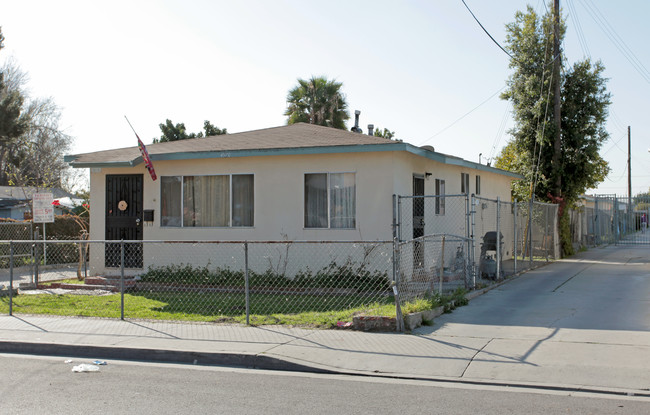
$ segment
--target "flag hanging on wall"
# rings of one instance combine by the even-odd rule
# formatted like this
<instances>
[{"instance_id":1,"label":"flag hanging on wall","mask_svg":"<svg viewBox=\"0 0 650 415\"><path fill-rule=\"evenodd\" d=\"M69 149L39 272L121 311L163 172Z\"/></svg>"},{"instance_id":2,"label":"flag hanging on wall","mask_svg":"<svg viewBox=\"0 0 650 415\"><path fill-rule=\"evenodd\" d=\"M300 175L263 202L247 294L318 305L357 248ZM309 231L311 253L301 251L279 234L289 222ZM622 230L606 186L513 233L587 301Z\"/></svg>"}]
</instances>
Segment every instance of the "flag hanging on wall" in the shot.
<instances>
[{"instance_id":1,"label":"flag hanging on wall","mask_svg":"<svg viewBox=\"0 0 650 415\"><path fill-rule=\"evenodd\" d=\"M138 141L138 145L139 149L144 161L145 166L147 169L153 181L155 181L157 178L153 164L150 158L147 150L144 144L141 140L137 134L126 116L125 117L126 121L132 129Z\"/></svg>"}]
</instances>

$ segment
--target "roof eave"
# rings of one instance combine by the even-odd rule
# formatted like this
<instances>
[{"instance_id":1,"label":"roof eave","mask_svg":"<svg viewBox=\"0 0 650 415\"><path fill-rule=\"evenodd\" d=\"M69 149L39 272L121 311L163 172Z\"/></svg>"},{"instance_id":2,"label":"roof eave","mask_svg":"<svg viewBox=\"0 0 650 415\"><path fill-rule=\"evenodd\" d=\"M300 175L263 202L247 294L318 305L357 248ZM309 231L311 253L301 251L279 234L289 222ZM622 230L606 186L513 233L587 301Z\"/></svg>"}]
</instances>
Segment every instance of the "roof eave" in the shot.
<instances>
[{"instance_id":1,"label":"roof eave","mask_svg":"<svg viewBox=\"0 0 650 415\"><path fill-rule=\"evenodd\" d=\"M522 175L512 172L481 164L435 152L418 147L407 143L405 150L413 154L449 165L454 165L492 173L497 173L511 177L520 180L524 178Z\"/></svg>"}]
</instances>

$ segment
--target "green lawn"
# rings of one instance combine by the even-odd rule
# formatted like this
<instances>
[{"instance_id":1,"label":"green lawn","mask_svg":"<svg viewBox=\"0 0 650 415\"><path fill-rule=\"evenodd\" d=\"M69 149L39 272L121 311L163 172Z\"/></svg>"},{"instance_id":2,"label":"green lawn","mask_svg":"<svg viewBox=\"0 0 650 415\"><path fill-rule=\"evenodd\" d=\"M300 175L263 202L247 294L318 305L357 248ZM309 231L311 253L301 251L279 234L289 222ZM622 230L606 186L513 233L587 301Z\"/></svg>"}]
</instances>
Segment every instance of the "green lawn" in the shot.
<instances>
[{"instance_id":1,"label":"green lawn","mask_svg":"<svg viewBox=\"0 0 650 415\"><path fill-rule=\"evenodd\" d=\"M392 297L387 297L383 303L373 302L358 296L306 296L258 294L250 294L250 324L278 324L301 325L319 327L334 327L338 321L352 321L353 315L361 313L396 316ZM217 293L142 292L125 294L124 318L216 322L246 323L244 294ZM80 316L114 318L120 318L120 294L103 295L79 295L23 294L13 298L13 312L19 314L42 314L66 316ZM4 297L0 303L0 313L8 313L8 297Z\"/></svg>"},{"instance_id":2,"label":"green lawn","mask_svg":"<svg viewBox=\"0 0 650 415\"><path fill-rule=\"evenodd\" d=\"M250 324L255 325L277 324L326 328L336 327L338 322L351 322L354 316L359 314L395 317L396 313L393 297L372 298L356 295L335 296L328 295L250 294ZM168 320L225 323L246 323L244 294L234 293L164 292L136 291L125 294L124 316L131 319ZM40 314L66 316L78 316L112 318L120 318L121 294L101 295L81 295L23 294L13 297L13 312L17 314ZM402 308L404 314L430 309L448 303L453 299L463 298L464 290L460 290L450 296L421 299L405 304ZM9 313L9 297L2 297L0 301L0 313Z\"/></svg>"}]
</instances>

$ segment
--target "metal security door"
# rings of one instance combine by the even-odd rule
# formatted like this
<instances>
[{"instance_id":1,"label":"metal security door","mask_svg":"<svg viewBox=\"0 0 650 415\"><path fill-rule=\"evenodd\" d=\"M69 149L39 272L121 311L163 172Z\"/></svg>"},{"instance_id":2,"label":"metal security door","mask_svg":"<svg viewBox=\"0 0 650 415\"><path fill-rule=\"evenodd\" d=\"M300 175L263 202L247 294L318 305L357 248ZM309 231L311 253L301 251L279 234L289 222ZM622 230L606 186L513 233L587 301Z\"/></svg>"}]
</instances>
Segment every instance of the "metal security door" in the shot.
<instances>
[{"instance_id":1,"label":"metal security door","mask_svg":"<svg viewBox=\"0 0 650 415\"><path fill-rule=\"evenodd\" d=\"M142 224L143 202L143 175L106 175L106 217L105 240L143 240ZM125 268L143 268L142 243L125 243L124 264ZM121 259L121 249L119 243L107 243L105 251L105 267L120 267Z\"/></svg>"}]
</instances>

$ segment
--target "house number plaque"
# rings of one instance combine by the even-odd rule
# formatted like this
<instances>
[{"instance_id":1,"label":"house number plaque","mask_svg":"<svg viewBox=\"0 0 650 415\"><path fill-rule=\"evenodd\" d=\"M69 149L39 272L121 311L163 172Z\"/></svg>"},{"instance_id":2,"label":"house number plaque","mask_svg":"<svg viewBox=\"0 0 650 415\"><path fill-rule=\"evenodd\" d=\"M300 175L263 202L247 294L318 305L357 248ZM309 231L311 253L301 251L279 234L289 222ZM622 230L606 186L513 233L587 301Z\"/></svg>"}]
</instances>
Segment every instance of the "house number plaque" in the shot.
<instances>
[{"instance_id":1,"label":"house number plaque","mask_svg":"<svg viewBox=\"0 0 650 415\"><path fill-rule=\"evenodd\" d=\"M126 210L128 205L126 201L122 200L118 203L118 208L120 211L124 211Z\"/></svg>"}]
</instances>

